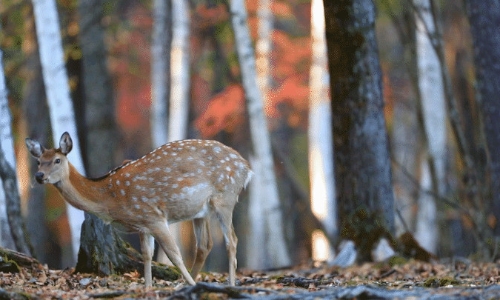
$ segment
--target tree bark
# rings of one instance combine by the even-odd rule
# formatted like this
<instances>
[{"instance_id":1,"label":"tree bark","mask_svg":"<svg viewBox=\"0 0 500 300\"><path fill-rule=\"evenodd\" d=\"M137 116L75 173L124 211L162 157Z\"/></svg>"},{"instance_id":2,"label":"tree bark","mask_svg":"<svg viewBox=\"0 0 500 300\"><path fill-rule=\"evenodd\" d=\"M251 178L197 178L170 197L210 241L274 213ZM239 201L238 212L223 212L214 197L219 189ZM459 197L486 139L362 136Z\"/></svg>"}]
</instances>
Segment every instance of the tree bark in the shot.
<instances>
[{"instance_id":1,"label":"tree bark","mask_svg":"<svg viewBox=\"0 0 500 300\"><path fill-rule=\"evenodd\" d=\"M496 236L500 236L500 120L500 84L498 84L498 78L500 78L500 34L498 31L500 24L500 6L498 2L493 0L477 1L466 0L465 3L466 10L470 25L472 35L477 86L479 100L483 121L484 131L487 147L490 190L492 205L492 211L496 221L494 232Z\"/></svg>"},{"instance_id":2,"label":"tree bark","mask_svg":"<svg viewBox=\"0 0 500 300\"><path fill-rule=\"evenodd\" d=\"M171 55L171 81L169 127L168 137L170 141L185 139L188 133L188 128L187 130L189 111L189 76L190 72L189 57L189 9L187 1L172 1L172 32Z\"/></svg>"},{"instance_id":3,"label":"tree bark","mask_svg":"<svg viewBox=\"0 0 500 300\"><path fill-rule=\"evenodd\" d=\"M413 0L415 8L416 36L416 45L418 80L420 107L422 116L425 146L427 145L428 157L422 158L422 164L429 164L422 167L421 185L424 190L432 190L437 195L443 192L445 187L446 121L444 90L440 62L431 40L436 34L435 26L431 10L430 0ZM415 234L416 238L424 248L432 253L436 253L438 237L437 222L437 210L434 198L422 192L419 196L419 212L417 216L417 229Z\"/></svg>"},{"instance_id":4,"label":"tree bark","mask_svg":"<svg viewBox=\"0 0 500 300\"><path fill-rule=\"evenodd\" d=\"M65 65L56 4L55 0L32 0L34 11L36 29L44 82L49 106L53 138L57 139L66 131L70 133L75 138L73 144L73 151L69 154L69 158L80 173L85 174L79 144L74 112L69 89L68 78ZM81 225L84 219L83 212L67 204L67 210L72 238L72 247L75 259L79 248L80 240Z\"/></svg>"},{"instance_id":5,"label":"tree bark","mask_svg":"<svg viewBox=\"0 0 500 300\"><path fill-rule=\"evenodd\" d=\"M37 48L34 48L34 53L28 53L27 64L29 70L31 71L27 77L22 104L24 117L27 121L27 136L35 139L39 141L43 144L48 144L47 140L49 131L49 113L45 96L45 91L41 72L40 60L37 52ZM33 256L42 262L52 266L60 266L61 258L53 255L53 249L46 244L55 244L50 237L46 223L45 186L37 184L32 184L29 190L29 194L27 202L27 209L26 224L27 228L33 248ZM28 159L30 174L35 174L38 169L36 161L32 159ZM32 14L26 23L35 26ZM36 38L33 36L28 38L36 45ZM30 183L34 180L32 176Z\"/></svg>"},{"instance_id":6,"label":"tree bark","mask_svg":"<svg viewBox=\"0 0 500 300\"><path fill-rule=\"evenodd\" d=\"M8 235L12 240L16 250L31 255L31 251L30 246L26 238L26 229L21 215L20 200L17 178L15 170L16 166L15 155L12 132L12 122L11 115L8 103L7 90L3 68L2 55L4 55L0 50L0 181L2 182L3 192L5 199L4 205L1 210L6 215L2 215L2 219L7 218L7 222L2 222L2 227L5 226L5 230L2 228L2 237L0 240L6 244L8 244L5 240L3 234Z\"/></svg>"},{"instance_id":7,"label":"tree bark","mask_svg":"<svg viewBox=\"0 0 500 300\"><path fill-rule=\"evenodd\" d=\"M155 149L168 141L168 107L170 91L170 54L172 39L172 4L170 0L154 0L153 11L153 29L151 67L152 95L151 118L152 143Z\"/></svg>"},{"instance_id":8,"label":"tree bark","mask_svg":"<svg viewBox=\"0 0 500 300\"><path fill-rule=\"evenodd\" d=\"M230 4L231 20L235 36L235 40L250 121L250 129L252 138L254 157L251 162L255 175L250 184L250 229L252 233L249 244L253 244L252 250L246 253L253 255L253 259L249 259L248 263L250 267L259 268L282 267L290 264L290 259L284 236L281 205L279 198L273 160L269 133L263 107L263 98L257 83L257 78L254 53L247 23L247 14L244 1L240 0L233 0Z\"/></svg>"},{"instance_id":9,"label":"tree bark","mask_svg":"<svg viewBox=\"0 0 500 300\"><path fill-rule=\"evenodd\" d=\"M85 139L87 174L91 177L101 176L116 166L114 160L117 141L117 133L114 114L115 110L111 81L106 62L106 48L104 42L104 33L101 25L102 13L102 0L81 0L78 5L80 32L80 40L82 52L83 74L84 108L86 135ZM139 266L143 263L141 256L132 248L127 246L111 225L106 224L96 216L86 213L84 222L82 226L81 244L76 267L77 272L89 272L106 275L132 271L131 266Z\"/></svg>"},{"instance_id":10,"label":"tree bark","mask_svg":"<svg viewBox=\"0 0 500 300\"><path fill-rule=\"evenodd\" d=\"M370 0L343 0L341 1L324 1L326 28L326 36L329 64L334 146L335 160L334 159L339 222L341 232L353 214L365 209L363 216L380 216L381 225L394 234L394 202L388 146L388 140L383 111L382 83L374 25L375 19L375 4Z\"/></svg>"}]
</instances>

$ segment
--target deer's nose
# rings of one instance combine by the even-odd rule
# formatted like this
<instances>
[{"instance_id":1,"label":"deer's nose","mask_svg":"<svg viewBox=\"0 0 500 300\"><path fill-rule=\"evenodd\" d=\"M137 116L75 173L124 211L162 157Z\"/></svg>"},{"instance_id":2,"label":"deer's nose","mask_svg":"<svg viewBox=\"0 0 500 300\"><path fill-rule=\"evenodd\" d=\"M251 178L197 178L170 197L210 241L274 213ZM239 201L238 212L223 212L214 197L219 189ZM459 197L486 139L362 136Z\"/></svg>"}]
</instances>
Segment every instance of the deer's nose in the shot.
<instances>
[{"instance_id":1,"label":"deer's nose","mask_svg":"<svg viewBox=\"0 0 500 300\"><path fill-rule=\"evenodd\" d=\"M42 172L38 172L35 174L35 178L38 183L42 184L44 180L43 181L44 175L44 173Z\"/></svg>"}]
</instances>

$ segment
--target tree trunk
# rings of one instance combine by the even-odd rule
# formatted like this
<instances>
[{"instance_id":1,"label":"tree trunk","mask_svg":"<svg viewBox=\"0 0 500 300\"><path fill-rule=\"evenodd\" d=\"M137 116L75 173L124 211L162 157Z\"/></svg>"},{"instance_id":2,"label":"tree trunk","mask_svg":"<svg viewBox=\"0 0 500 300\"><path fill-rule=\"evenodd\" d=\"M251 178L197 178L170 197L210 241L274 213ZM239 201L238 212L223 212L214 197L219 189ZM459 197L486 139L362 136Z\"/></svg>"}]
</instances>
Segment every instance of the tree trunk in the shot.
<instances>
[{"instance_id":1,"label":"tree trunk","mask_svg":"<svg viewBox=\"0 0 500 300\"><path fill-rule=\"evenodd\" d=\"M496 220L494 231L496 236L500 236L500 120L500 102L498 98L500 94L500 86L497 79L500 78L500 34L498 31L500 24L500 7L497 1L488 0L484 1L465 1L466 10L469 20L472 35L476 76L477 86L480 106L483 119L484 132L487 146L489 175L492 203L492 212Z\"/></svg>"},{"instance_id":2,"label":"tree trunk","mask_svg":"<svg viewBox=\"0 0 500 300\"><path fill-rule=\"evenodd\" d=\"M73 147L73 151L69 154L69 158L80 173L85 175L79 144L74 112L70 95L67 73L65 66L56 5L55 0L32 0L34 10L37 35L44 82L49 106L53 137L57 139L66 131L70 133L74 137ZM84 212L67 204L67 210L72 242L73 256L76 261L76 255L79 249L81 228L84 218Z\"/></svg>"},{"instance_id":3,"label":"tree trunk","mask_svg":"<svg viewBox=\"0 0 500 300\"><path fill-rule=\"evenodd\" d=\"M167 141L173 141L185 139L188 135L189 99L190 76L189 51L189 27L190 21L188 1L171 1L172 17L172 36L170 54L170 88L168 128ZM168 225L184 255L185 254L181 231L184 224L180 223ZM158 251L157 261L173 266L161 247Z\"/></svg>"},{"instance_id":4,"label":"tree trunk","mask_svg":"<svg viewBox=\"0 0 500 300\"><path fill-rule=\"evenodd\" d=\"M151 130L153 147L155 148L160 146L168 141L168 108L170 89L170 53L172 38L172 4L170 0L154 0L153 5L153 30L152 45L151 68L152 94L151 119Z\"/></svg>"},{"instance_id":5,"label":"tree trunk","mask_svg":"<svg viewBox=\"0 0 500 300\"><path fill-rule=\"evenodd\" d=\"M251 161L253 170L255 174L250 186L250 201L249 205L250 215L250 236L249 244L253 246L249 253L248 266L254 268L262 268L281 267L291 264L284 236L281 205L279 199L271 147L270 138L264 113L262 95L258 86L254 53L247 23L247 14L244 1L240 0L234 0L230 2L231 20L235 36L235 40L249 115L254 157Z\"/></svg>"},{"instance_id":6,"label":"tree trunk","mask_svg":"<svg viewBox=\"0 0 500 300\"><path fill-rule=\"evenodd\" d=\"M444 97L440 61L430 40L436 33L429 0L413 0L415 6L416 36L416 46L419 93L422 112L425 144L428 148L428 159L424 158L422 164L429 164L422 168L422 186L424 190L432 190L437 196L444 192L445 185L446 129L445 101ZM438 240L436 204L434 199L424 192L419 195L419 210L421 210L417 216L417 229L415 236L421 245L429 252L436 253Z\"/></svg>"},{"instance_id":7,"label":"tree trunk","mask_svg":"<svg viewBox=\"0 0 500 300\"><path fill-rule=\"evenodd\" d=\"M181 140L186 138L187 132L189 105L189 84L190 80L189 76L190 72L189 59L189 9L187 1L172 1L172 37L171 60L171 81L169 127L169 141Z\"/></svg>"},{"instance_id":8,"label":"tree trunk","mask_svg":"<svg viewBox=\"0 0 500 300\"><path fill-rule=\"evenodd\" d=\"M2 181L4 201L1 205L2 216L1 217L1 241L3 245L9 246L13 249L31 255L32 251L26 238L26 229L21 215L20 200L17 178L15 170L16 166L12 130L12 122L11 115L8 103L7 90L3 68L2 55L4 54L0 50L0 181Z\"/></svg>"},{"instance_id":9,"label":"tree trunk","mask_svg":"<svg viewBox=\"0 0 500 300\"><path fill-rule=\"evenodd\" d=\"M24 117L27 121L27 136L35 139L39 141L43 144L48 144L47 139L47 135L49 131L49 113L46 100L41 68L37 48L34 48L33 52L27 54L27 65L30 72L24 89L23 110ZM36 184L31 184L29 191L29 195L27 201L27 209L26 224L30 238L30 241L33 246L33 256L43 263L47 264L52 267L61 267L61 257L53 256L53 250L49 245L55 245L49 234L46 222L45 186ZM34 174L38 171L38 166L35 160L29 158L29 174ZM34 31L34 22L32 14L25 24L31 24ZM34 35L27 38L36 45L36 38ZM31 177L29 182L33 182L33 177Z\"/></svg>"},{"instance_id":10,"label":"tree trunk","mask_svg":"<svg viewBox=\"0 0 500 300\"><path fill-rule=\"evenodd\" d=\"M309 170L311 197L311 208L316 217L321 220L331 240L335 240L337 235L338 229L336 214L333 161L333 143L331 131L331 112L330 103L328 97L328 87L327 80L328 76L327 67L324 13L323 4L321 0L312 0L311 7L312 64L311 64L309 84L310 88L309 101L309 126L308 131L309 145ZM331 244L329 248L323 249L326 255L317 259L324 260L333 258L334 252ZM313 240L313 251L315 247L314 243L322 242Z\"/></svg>"},{"instance_id":11,"label":"tree trunk","mask_svg":"<svg viewBox=\"0 0 500 300\"><path fill-rule=\"evenodd\" d=\"M394 198L393 194L387 135L383 111L382 84L381 80L382 76L380 68L374 27L375 17L375 4L369 0L347 0L343 1L324 1L326 28L326 37L329 63L332 116L335 160L334 159L339 222L345 238L354 239L354 232L345 230L347 226L353 217L367 218L366 221L383 226L389 233L394 233ZM360 249L361 260L369 259L371 249ZM379 238L374 235L369 235L374 239ZM371 217L379 217L380 220L375 220Z\"/></svg>"},{"instance_id":12,"label":"tree trunk","mask_svg":"<svg viewBox=\"0 0 500 300\"><path fill-rule=\"evenodd\" d=\"M86 136L85 140L87 173L90 177L96 177L105 174L115 166L114 158L117 144L115 118L114 114L115 110L111 79L107 69L106 48L104 42L104 33L101 26L102 12L102 0L81 0L78 5L80 32L80 42L82 51L84 104L84 109ZM128 249L119 235L115 233L113 227L106 224L96 216L86 213L82 229L81 242L76 271L81 272L89 272L108 275L120 270L130 271L123 267L129 264L128 259L138 259L128 254L134 249Z\"/></svg>"}]
</instances>

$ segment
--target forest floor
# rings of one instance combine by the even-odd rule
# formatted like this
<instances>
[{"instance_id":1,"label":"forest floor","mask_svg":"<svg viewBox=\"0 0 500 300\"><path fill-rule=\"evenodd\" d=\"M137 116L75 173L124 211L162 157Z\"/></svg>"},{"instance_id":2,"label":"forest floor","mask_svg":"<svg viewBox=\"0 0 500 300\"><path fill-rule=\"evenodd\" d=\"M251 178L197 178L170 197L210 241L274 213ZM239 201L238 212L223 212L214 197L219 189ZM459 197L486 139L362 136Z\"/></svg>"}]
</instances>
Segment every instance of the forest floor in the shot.
<instances>
[{"instance_id":1,"label":"forest floor","mask_svg":"<svg viewBox=\"0 0 500 300\"><path fill-rule=\"evenodd\" d=\"M330 267L323 265L304 265L293 268L262 272L239 270L237 287L227 287L226 282L226 275L217 273L204 273L198 278L199 282L195 287L186 285L183 280L174 281L154 280L154 288L145 290L140 274L135 271L119 276L99 277L95 275L75 273L71 269L63 270L52 270L42 266L29 268L23 267L19 273L0 272L0 299L97 299L101 298L126 299L218 299L241 298L272 299L330 299L334 298L347 299L409 299L444 299L449 297L467 299L489 299L500 298L500 263L475 263L463 260L446 263L425 263L411 260L399 265L384 263L367 263L346 268Z\"/></svg>"}]
</instances>

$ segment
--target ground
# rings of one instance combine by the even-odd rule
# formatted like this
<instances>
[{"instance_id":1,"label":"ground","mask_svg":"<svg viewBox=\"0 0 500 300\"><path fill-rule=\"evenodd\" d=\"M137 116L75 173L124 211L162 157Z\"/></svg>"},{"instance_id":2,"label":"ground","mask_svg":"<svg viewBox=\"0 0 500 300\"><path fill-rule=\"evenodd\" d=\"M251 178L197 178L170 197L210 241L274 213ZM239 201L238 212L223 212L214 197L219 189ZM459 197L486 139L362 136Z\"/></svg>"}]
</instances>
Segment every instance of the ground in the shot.
<instances>
[{"instance_id":1,"label":"ground","mask_svg":"<svg viewBox=\"0 0 500 300\"><path fill-rule=\"evenodd\" d=\"M488 298L500 298L500 263L474 263L464 259L442 263L426 263L410 260L397 265L393 262L381 263L368 263L345 268L332 267L322 264L301 265L293 268L263 272L239 270L237 287L227 287L225 274L213 273L204 273L198 278L199 284L193 287L186 285L183 279L173 281L155 280L153 289L145 289L143 285L144 281L136 270L120 276L99 277L93 274L74 273L73 269L63 270L51 270L43 266L22 267L18 273L0 272L0 299L90 299L103 298L126 299L216 299L223 298L294 299L321 298L364 299L385 299L414 297L419 298L438 299L444 297L450 297L467 299Z\"/></svg>"}]
</instances>

